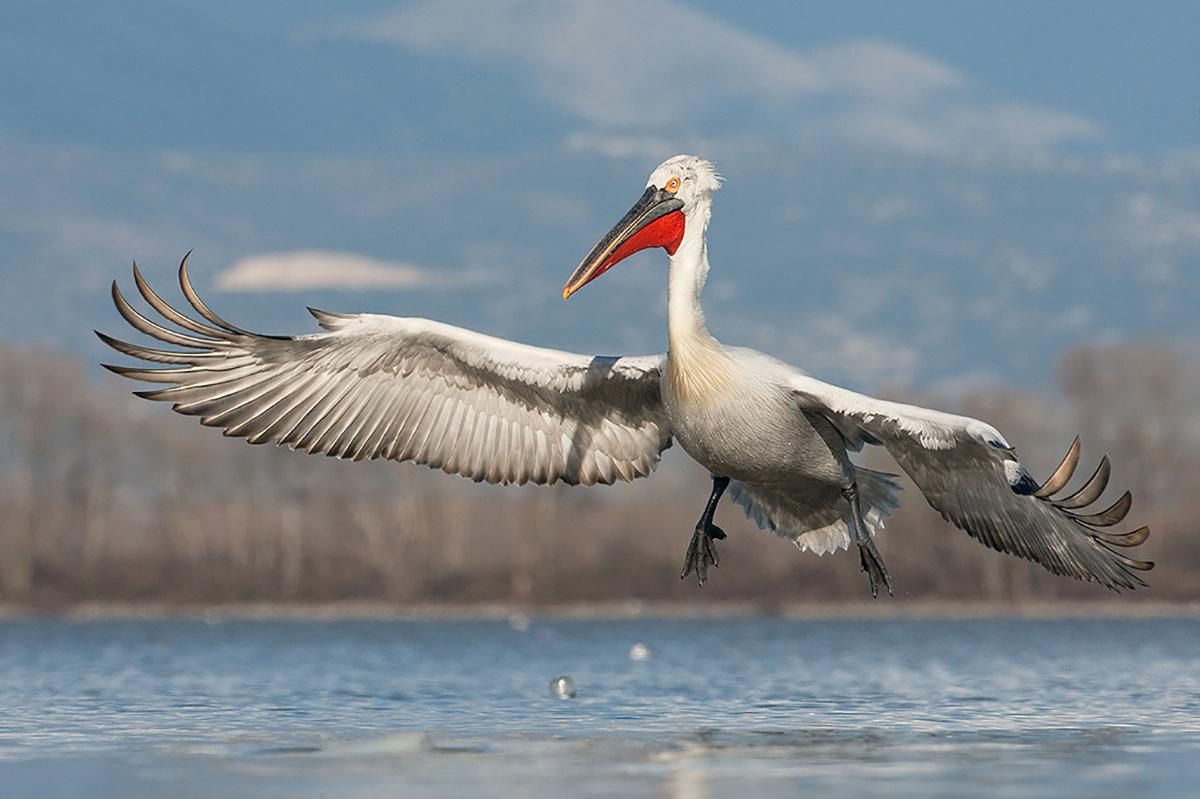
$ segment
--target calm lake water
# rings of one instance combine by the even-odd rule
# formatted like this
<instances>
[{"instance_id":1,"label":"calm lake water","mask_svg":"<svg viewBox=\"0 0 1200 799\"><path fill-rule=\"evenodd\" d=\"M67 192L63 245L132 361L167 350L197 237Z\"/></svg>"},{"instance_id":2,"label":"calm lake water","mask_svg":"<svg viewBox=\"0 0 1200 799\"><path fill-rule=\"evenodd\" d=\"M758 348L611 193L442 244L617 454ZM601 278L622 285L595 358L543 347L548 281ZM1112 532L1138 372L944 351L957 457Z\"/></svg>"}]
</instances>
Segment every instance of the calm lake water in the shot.
<instances>
[{"instance_id":1,"label":"calm lake water","mask_svg":"<svg viewBox=\"0 0 1200 799\"><path fill-rule=\"evenodd\" d=\"M1194 796L1200 784L1200 619L1143 619L814 621L777 619L574 621L535 618L528 622L330 622L34 621L0 623L0 791L6 797L583 796L678 797L871 796ZM576 699L554 700L546 686L558 674L572 674L579 690ZM649 659L630 659L636 643L649 647Z\"/></svg>"}]
</instances>

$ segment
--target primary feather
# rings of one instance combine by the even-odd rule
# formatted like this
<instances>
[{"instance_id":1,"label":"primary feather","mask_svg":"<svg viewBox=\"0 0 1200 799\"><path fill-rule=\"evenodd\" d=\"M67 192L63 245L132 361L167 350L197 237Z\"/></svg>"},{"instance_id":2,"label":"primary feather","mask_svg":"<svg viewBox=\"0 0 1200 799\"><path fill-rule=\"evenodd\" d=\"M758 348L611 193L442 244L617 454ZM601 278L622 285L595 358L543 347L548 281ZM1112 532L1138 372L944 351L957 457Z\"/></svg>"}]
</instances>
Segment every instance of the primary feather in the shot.
<instances>
[{"instance_id":1,"label":"primary feather","mask_svg":"<svg viewBox=\"0 0 1200 799\"><path fill-rule=\"evenodd\" d=\"M135 282L144 300L167 321L189 332L174 331L134 310L114 282L112 296L120 314L137 330L183 351L146 348L101 334L101 338L121 353L174 368L145 369L108 365L116 374L169 386L138 393L147 399L172 403L173 409L252 443L275 443L310 453L357 460L384 458L421 463L476 480L494 483L610 483L649 475L672 440L658 394L662 356L626 357L586 356L518 344L425 319L311 311L324 331L295 337L257 335L225 322L202 303L191 284L185 258L178 273L183 294L207 325L178 312L154 292L135 267Z\"/></svg>"}]
</instances>

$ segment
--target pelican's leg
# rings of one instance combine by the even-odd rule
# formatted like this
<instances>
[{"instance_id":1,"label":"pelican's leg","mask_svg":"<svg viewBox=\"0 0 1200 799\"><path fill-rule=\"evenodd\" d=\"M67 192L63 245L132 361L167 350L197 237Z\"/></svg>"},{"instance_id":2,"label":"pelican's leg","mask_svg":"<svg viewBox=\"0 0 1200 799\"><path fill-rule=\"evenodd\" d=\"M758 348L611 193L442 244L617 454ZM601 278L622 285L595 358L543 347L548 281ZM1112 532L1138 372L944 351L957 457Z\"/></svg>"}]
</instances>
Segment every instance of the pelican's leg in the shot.
<instances>
[{"instance_id":1,"label":"pelican's leg","mask_svg":"<svg viewBox=\"0 0 1200 799\"><path fill-rule=\"evenodd\" d=\"M695 569L700 586L706 581L709 562L715 567L719 565L713 539L725 539L726 534L713 523L713 516L720 499L731 480L727 477L714 476L712 477L713 487L704 512L696 527L685 556L681 578L685 578Z\"/></svg>"},{"instance_id":2,"label":"pelican's leg","mask_svg":"<svg viewBox=\"0 0 1200 799\"><path fill-rule=\"evenodd\" d=\"M868 575L872 597L877 597L880 583L887 587L889 595L894 596L892 587L888 573L865 522L862 512L858 488L856 483L852 483L850 487L843 490L843 494L849 503L851 510L851 534L860 551L861 570Z\"/></svg>"}]
</instances>

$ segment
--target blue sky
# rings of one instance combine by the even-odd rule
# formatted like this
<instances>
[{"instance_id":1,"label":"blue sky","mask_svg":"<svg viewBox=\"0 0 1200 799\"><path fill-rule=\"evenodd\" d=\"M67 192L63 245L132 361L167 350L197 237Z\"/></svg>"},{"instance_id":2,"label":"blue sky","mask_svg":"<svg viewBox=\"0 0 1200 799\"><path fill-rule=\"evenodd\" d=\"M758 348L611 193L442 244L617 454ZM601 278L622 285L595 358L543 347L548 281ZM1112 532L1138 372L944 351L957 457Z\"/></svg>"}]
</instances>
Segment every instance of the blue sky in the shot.
<instances>
[{"instance_id":1,"label":"blue sky","mask_svg":"<svg viewBox=\"0 0 1200 799\"><path fill-rule=\"evenodd\" d=\"M1193 3L880 2L839 4L678 2L497 2L486 3L130 2L116 4L8 3L0 39L0 291L6 299L0 338L51 343L94 360L102 355L89 330L118 327L105 287L136 258L154 280L168 281L181 253L194 247L193 275L225 316L269 332L307 332L304 304L432 317L536 343L598 352L659 351L664 345L665 278L661 253L640 254L563 305L558 289L577 261L637 196L648 172L665 157L687 150L715 160L728 182L717 198L711 237L713 274L704 300L717 337L770 351L820 375L864 388L928 381L1045 384L1060 350L1086 342L1157 338L1195 340L1200 217L1200 60L1195 44L1200 7Z\"/></svg>"}]
</instances>

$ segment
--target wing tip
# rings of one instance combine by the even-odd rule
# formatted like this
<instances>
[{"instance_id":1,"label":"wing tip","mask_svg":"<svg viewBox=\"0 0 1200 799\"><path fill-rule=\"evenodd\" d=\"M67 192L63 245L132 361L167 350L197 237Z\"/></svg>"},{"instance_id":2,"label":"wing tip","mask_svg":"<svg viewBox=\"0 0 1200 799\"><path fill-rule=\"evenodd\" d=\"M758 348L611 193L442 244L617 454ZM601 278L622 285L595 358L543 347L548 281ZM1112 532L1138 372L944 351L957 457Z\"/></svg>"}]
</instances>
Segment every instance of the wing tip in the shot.
<instances>
[{"instance_id":1,"label":"wing tip","mask_svg":"<svg viewBox=\"0 0 1200 799\"><path fill-rule=\"evenodd\" d=\"M332 332L342 328L357 317L358 315L327 311L310 306L306 306L307 311L312 315L322 329Z\"/></svg>"},{"instance_id":2,"label":"wing tip","mask_svg":"<svg viewBox=\"0 0 1200 799\"><path fill-rule=\"evenodd\" d=\"M1081 449L1081 437L1076 434L1071 445L1058 466L1051 475L1033 495L1042 499L1046 499L1064 488L1070 480L1078 465Z\"/></svg>"}]
</instances>

